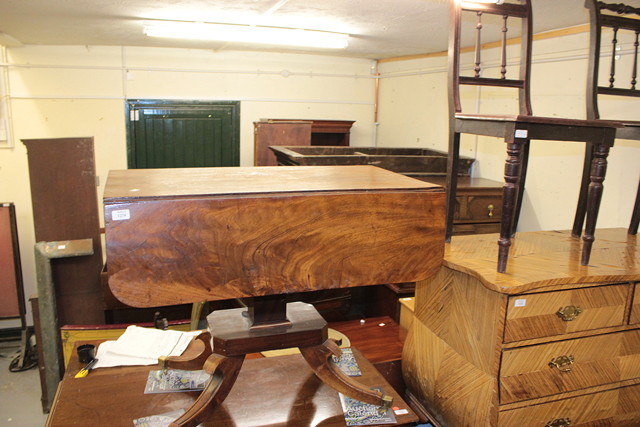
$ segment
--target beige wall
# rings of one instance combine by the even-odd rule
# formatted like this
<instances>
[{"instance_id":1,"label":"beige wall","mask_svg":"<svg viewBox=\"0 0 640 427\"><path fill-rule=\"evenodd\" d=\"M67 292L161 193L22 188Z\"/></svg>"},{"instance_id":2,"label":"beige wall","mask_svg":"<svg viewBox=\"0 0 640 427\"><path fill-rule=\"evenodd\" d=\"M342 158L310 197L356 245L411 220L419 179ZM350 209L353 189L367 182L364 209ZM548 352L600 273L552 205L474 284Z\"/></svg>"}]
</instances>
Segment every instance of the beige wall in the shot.
<instances>
[{"instance_id":1,"label":"beige wall","mask_svg":"<svg viewBox=\"0 0 640 427\"><path fill-rule=\"evenodd\" d=\"M379 146L423 146L447 151L448 144L446 55L424 59L381 63L378 70L381 72L378 141ZM519 229L525 231L571 228L577 199L583 158L583 144L551 141L533 141L524 202ZM532 100L534 113L540 115L577 118L586 118L585 97L588 37L586 33L533 41ZM598 227L628 227L640 173L640 143L631 141L617 140L616 145L611 151ZM504 143L499 139L466 135L462 139L461 154L476 158L473 175L501 181L506 153ZM516 93L482 88L480 102L475 101L477 91L474 87L463 92L463 112L480 112L517 113ZM604 100L601 111L603 118L622 118L640 120L640 99L628 98L620 101ZM630 80L629 73L631 41L626 39L622 44L621 58L617 65L620 81ZM494 67L487 69L487 75L496 74L498 49L493 49L483 60ZM510 56L517 55L516 46L510 49Z\"/></svg>"},{"instance_id":2,"label":"beige wall","mask_svg":"<svg viewBox=\"0 0 640 427\"><path fill-rule=\"evenodd\" d=\"M101 199L108 170L126 168L125 99L159 99L232 100L241 102L240 147L241 166L253 165L253 122L263 118L324 119L355 120L351 137L352 145L371 145L373 141L374 80L371 74L371 61L310 55L222 52L200 50L69 46L62 47L40 46L7 49L7 66L0 69L8 72L13 148L0 148L0 202L15 202L17 214L26 296L36 293L36 283L33 247L35 243L26 152L20 139L94 136L97 172L100 179L97 198Z\"/></svg>"}]
</instances>

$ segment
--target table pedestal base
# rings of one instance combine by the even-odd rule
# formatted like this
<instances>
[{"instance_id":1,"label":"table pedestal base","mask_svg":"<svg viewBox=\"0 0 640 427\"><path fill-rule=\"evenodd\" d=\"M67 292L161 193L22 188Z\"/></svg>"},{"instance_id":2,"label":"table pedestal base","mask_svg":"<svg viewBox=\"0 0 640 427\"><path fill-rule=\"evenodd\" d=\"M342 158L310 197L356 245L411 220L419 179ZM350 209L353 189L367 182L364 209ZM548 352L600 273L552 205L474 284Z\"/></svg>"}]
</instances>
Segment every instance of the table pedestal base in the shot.
<instances>
[{"instance_id":1,"label":"table pedestal base","mask_svg":"<svg viewBox=\"0 0 640 427\"><path fill-rule=\"evenodd\" d=\"M209 354L203 368L212 378L199 397L183 415L171 424L172 427L194 427L207 420L216 407L222 403L232 388L240 371L246 354L282 348L299 347L301 354L319 379L337 391L360 401L380 406L382 411L388 409L392 402L392 397L366 387L344 374L331 359L331 355L340 356L341 352L337 343L332 339L327 339L327 324L312 305L299 302L286 304L281 297L262 297L254 299L253 306L248 309L233 309L214 312L208 318L212 349L206 345L208 334L203 335L199 340L206 344L197 344L202 351L191 359L183 357L163 359L163 366L181 369L193 367L194 361L201 361L205 355ZM262 316L261 311L265 307L264 303L268 303L270 314ZM256 323L255 319L269 319Z\"/></svg>"}]
</instances>

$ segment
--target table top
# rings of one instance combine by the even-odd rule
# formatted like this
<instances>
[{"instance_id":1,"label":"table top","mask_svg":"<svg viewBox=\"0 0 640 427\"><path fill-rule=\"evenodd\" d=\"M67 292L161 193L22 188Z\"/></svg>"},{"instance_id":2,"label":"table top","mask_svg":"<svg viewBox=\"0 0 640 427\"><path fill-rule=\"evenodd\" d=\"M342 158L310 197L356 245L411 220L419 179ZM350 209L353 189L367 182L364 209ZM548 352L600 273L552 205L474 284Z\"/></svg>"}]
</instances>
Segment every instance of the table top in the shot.
<instances>
[{"instance_id":1,"label":"table top","mask_svg":"<svg viewBox=\"0 0 640 427\"><path fill-rule=\"evenodd\" d=\"M319 166L315 167L212 168L111 171L105 192L105 232L109 287L116 298L125 304L136 307L150 307L328 289L416 281L429 277L439 269L442 263L445 195L441 187L372 166Z\"/></svg>"},{"instance_id":2,"label":"table top","mask_svg":"<svg viewBox=\"0 0 640 427\"><path fill-rule=\"evenodd\" d=\"M443 192L441 186L417 180L376 167L365 165L354 166L311 166L303 168L294 166L264 167L185 168L175 169L135 169L110 171L104 191L104 202L110 203L143 199L174 198L194 196L220 196L274 193L286 193L340 191L355 191L362 192L391 190L414 190Z\"/></svg>"},{"instance_id":3,"label":"table top","mask_svg":"<svg viewBox=\"0 0 640 427\"><path fill-rule=\"evenodd\" d=\"M228 397L203 426L231 425L237 427L262 426L346 426L337 392L318 380L300 354L294 355L252 359L245 360L237 380ZM144 394L144 389L149 371L157 369L157 366L104 368L91 371L87 377L78 379L73 378L81 366L74 351L63 380L60 384L46 426L86 425L89 419L93 425L125 426L130 427L134 419L189 407L199 394L195 392ZM409 411L404 415L395 415L399 426L418 421L418 417L384 379L370 362L366 360L355 347L353 351L363 375L355 379L370 387L381 386L386 393L394 397L393 406Z\"/></svg>"},{"instance_id":4,"label":"table top","mask_svg":"<svg viewBox=\"0 0 640 427\"><path fill-rule=\"evenodd\" d=\"M589 266L584 266L580 264L583 243L581 238L572 237L570 231L542 231L517 233L510 249L509 260L505 274L496 272L498 234L471 235L454 237L451 243L445 245L445 255L443 264L447 267L477 277L488 289L507 294L515 294L532 291L561 289L567 285L576 286L607 282L611 283L640 280L640 249L638 245L638 236L628 235L626 229L596 229Z\"/></svg>"}]
</instances>

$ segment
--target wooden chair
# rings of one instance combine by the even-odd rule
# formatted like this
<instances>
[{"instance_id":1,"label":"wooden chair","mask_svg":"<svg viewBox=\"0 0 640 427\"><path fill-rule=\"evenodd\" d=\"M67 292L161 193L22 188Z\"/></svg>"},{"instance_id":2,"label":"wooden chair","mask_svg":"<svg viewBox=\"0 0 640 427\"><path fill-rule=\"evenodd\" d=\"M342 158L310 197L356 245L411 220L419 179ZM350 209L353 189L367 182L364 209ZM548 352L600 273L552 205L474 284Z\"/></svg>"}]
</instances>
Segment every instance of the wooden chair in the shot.
<instances>
[{"instance_id":1,"label":"wooden chair","mask_svg":"<svg viewBox=\"0 0 640 427\"><path fill-rule=\"evenodd\" d=\"M584 243L581 261L582 265L588 264L602 192L609 149L614 143L616 128L623 126L617 122L543 117L533 116L530 100L530 78L532 33L531 4L529 0L523 0L519 3L490 4L450 0L449 79L450 136L447 175L447 208L446 241L451 239L456 197L457 169L460 146L460 135L464 133L504 138L507 148L500 237L497 272L505 272L511 239L515 231L521 205L527 167L530 140L574 141L583 142L592 148L593 156L587 205L587 220L583 238ZM509 115L463 114L461 105L460 85L492 86L518 89L519 115ZM482 76L481 43L482 17L486 14L496 15L502 18L500 77L492 78ZM471 75L461 75L460 63L462 15L475 14L476 23L475 65ZM506 51L508 24L510 18L521 19L521 45L519 78L507 78L507 68ZM579 236L581 231L573 229L574 235Z\"/></svg>"},{"instance_id":2,"label":"wooden chair","mask_svg":"<svg viewBox=\"0 0 640 427\"><path fill-rule=\"evenodd\" d=\"M584 6L588 8L590 15L590 36L589 69L587 79L587 119L600 119L600 114L598 106L598 95L640 97L640 90L636 89L638 60L638 50L640 30L640 20L629 18L623 15L640 15L640 8L636 8L622 4L608 4L594 0L586 0ZM623 31L631 34L634 41L633 64L628 88L616 87L616 52L619 38ZM608 84L604 86L599 86L599 68L601 56L602 29L611 29L613 33L611 44L612 51ZM584 218L584 213L586 209L587 189L589 182L589 166L593 157L593 151L591 146L587 146L584 164L580 197L573 230L581 228ZM623 121L624 127L616 131L616 138L640 140L640 121ZM640 218L640 184L639 184L628 233L632 235L637 234ZM606 14L607 10L616 14Z\"/></svg>"}]
</instances>

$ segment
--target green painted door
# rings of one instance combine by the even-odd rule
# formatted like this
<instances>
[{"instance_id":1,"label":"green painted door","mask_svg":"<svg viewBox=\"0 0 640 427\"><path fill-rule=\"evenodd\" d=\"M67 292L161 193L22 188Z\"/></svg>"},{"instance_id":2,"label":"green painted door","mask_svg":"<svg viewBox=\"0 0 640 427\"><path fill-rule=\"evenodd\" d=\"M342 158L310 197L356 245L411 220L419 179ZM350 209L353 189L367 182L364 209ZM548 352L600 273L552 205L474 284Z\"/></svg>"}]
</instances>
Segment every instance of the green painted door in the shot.
<instances>
[{"instance_id":1,"label":"green painted door","mask_svg":"<svg viewBox=\"0 0 640 427\"><path fill-rule=\"evenodd\" d=\"M128 118L128 131L127 140L129 168L171 168L239 166L239 113L240 105L238 101L215 102L191 101L132 100L127 100Z\"/></svg>"}]
</instances>

